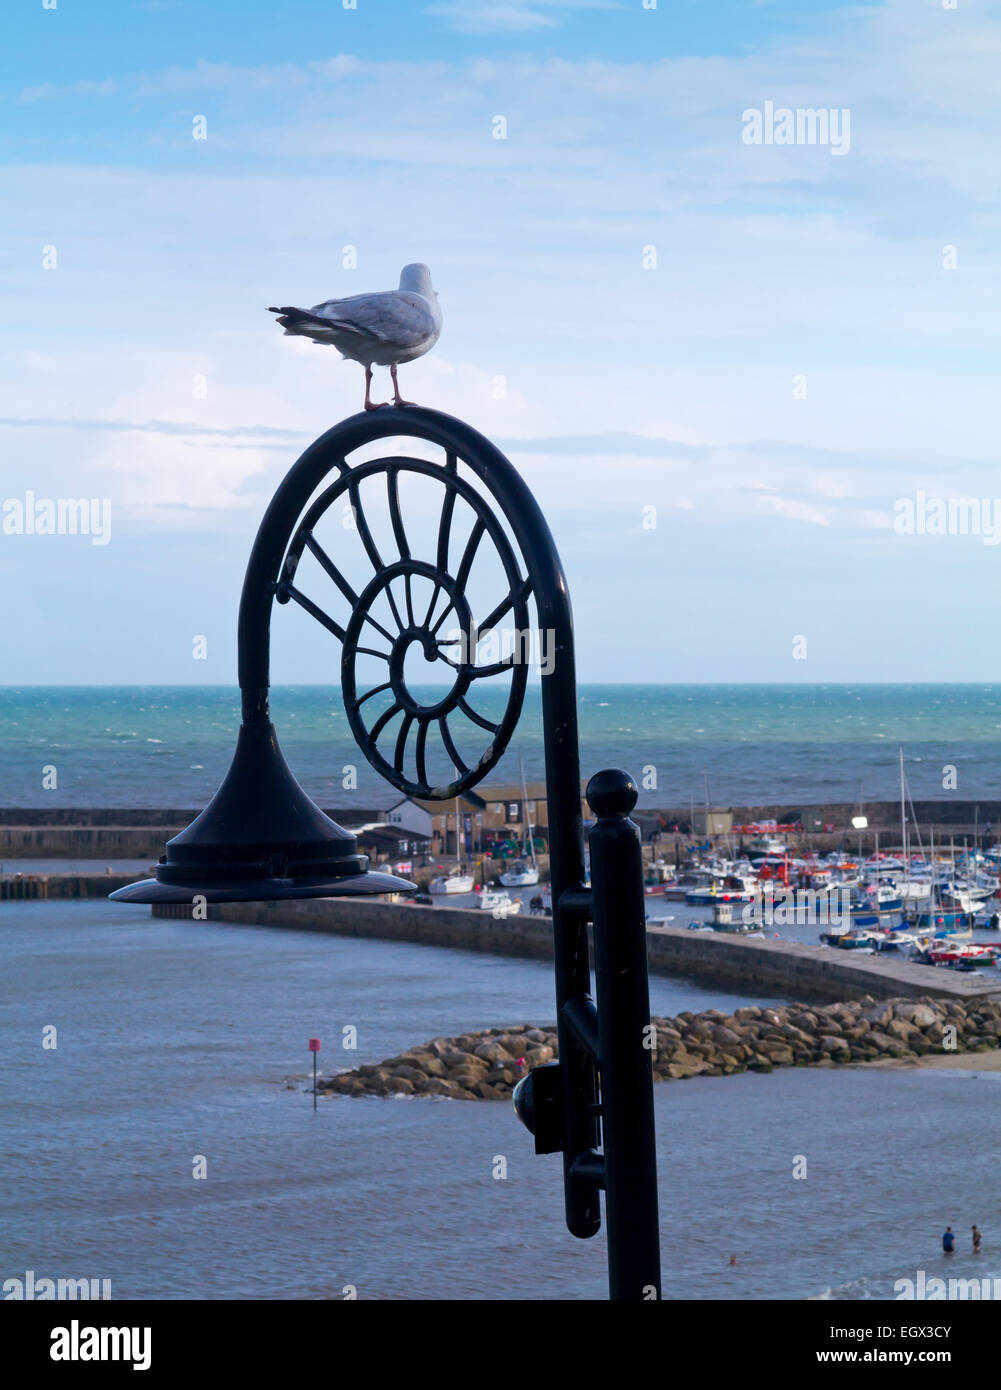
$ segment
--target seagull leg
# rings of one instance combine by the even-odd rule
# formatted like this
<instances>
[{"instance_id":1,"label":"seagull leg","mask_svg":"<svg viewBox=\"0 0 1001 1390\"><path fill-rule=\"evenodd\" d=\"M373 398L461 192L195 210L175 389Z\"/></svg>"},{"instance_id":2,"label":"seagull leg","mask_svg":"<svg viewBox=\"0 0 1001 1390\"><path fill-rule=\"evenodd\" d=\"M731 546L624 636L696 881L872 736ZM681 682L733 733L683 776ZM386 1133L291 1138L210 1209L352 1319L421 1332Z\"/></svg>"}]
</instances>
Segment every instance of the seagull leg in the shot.
<instances>
[{"instance_id":1,"label":"seagull leg","mask_svg":"<svg viewBox=\"0 0 1001 1390\"><path fill-rule=\"evenodd\" d=\"M388 402L373 403L370 398L370 393L372 377L372 370L371 365L365 365L365 392L364 409L367 411L374 410L388 406Z\"/></svg>"},{"instance_id":2,"label":"seagull leg","mask_svg":"<svg viewBox=\"0 0 1001 1390\"><path fill-rule=\"evenodd\" d=\"M416 406L417 403L405 400L400 396L397 375L397 368L395 364L391 364L390 370L394 391L394 403L397 407L406 406Z\"/></svg>"}]
</instances>

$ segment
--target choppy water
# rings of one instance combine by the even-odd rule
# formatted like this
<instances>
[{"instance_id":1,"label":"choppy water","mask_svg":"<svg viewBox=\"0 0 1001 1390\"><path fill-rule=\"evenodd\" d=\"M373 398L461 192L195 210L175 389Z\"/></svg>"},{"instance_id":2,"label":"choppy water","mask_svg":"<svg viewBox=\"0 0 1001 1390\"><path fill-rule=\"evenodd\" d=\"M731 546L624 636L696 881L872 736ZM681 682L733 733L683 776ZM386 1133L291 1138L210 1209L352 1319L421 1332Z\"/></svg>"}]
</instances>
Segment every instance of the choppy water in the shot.
<instances>
[{"instance_id":1,"label":"choppy water","mask_svg":"<svg viewBox=\"0 0 1001 1390\"><path fill-rule=\"evenodd\" d=\"M947 764L957 767L957 796L996 799L1001 781L1001 685L748 685L718 686L582 686L579 701L583 775L605 766L624 766L636 775L655 768L656 786L644 791L640 804L659 806L701 805L707 772L711 798L725 804L800 804L855 800L859 777L868 800L899 796L897 748L902 744L913 799L943 797L942 768ZM230 761L239 719L238 693L229 687L23 688L0 688L0 796L6 806L200 806L213 794ZM338 687L278 687L273 693L275 720L287 758L311 795L325 805L387 806L395 795L360 756L349 731ZM543 762L538 687L530 688L521 722L505 758L492 776L495 781L517 782L519 757L524 759L528 779L542 778ZM477 691L477 709L489 718L501 714L500 692ZM346 765L357 766L358 790L348 793L341 786ZM41 778L45 766L56 766L58 787L44 791Z\"/></svg>"},{"instance_id":2,"label":"choppy water","mask_svg":"<svg viewBox=\"0 0 1001 1390\"><path fill-rule=\"evenodd\" d=\"M307 1037L320 1035L326 1067L377 1060L441 1032L553 1018L551 971L542 963L397 944L207 923L153 922L143 909L84 903L9 903L0 910L0 999L3 1276L108 1277L116 1297L338 1298L349 1283L365 1298L600 1298L606 1289L602 1240L575 1242L562 1228L559 1160L537 1157L507 1105L423 1100L323 1100L315 1116L308 1093L284 1085L308 1072ZM948 1273L987 1275L1001 1271L1001 1197L994 1177L1001 1129L1001 1077L953 1071L801 1070L664 1084L656 1087L665 1289L672 1298L891 1297L894 1279L939 1271L938 1234L952 1223L962 1246ZM740 1004L737 997L655 977L651 1001L657 1013ZM975 1220L984 1232L984 1252L974 1266L962 1235ZM358 1051L343 1054L336 1041L349 1023L359 1029ZM58 1027L58 1049L42 1050L42 1028ZM196 1154L208 1160L207 1180L191 1179ZM807 1156L807 1180L792 1179L795 1155ZM509 1160L505 1182L490 1176L498 1154Z\"/></svg>"}]
</instances>

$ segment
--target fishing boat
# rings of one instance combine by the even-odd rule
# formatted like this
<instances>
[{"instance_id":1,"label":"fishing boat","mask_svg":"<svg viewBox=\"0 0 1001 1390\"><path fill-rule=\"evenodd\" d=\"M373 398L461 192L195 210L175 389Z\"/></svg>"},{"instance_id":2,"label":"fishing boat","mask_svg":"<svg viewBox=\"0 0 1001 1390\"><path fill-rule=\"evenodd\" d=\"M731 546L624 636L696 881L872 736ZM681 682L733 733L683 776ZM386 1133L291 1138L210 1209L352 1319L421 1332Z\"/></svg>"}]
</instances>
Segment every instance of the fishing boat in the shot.
<instances>
[{"instance_id":1,"label":"fishing boat","mask_svg":"<svg viewBox=\"0 0 1001 1390\"><path fill-rule=\"evenodd\" d=\"M929 965L965 971L971 971L982 966L993 967L997 964L998 950L995 946L972 944L949 943L935 943L925 952Z\"/></svg>"},{"instance_id":2,"label":"fishing boat","mask_svg":"<svg viewBox=\"0 0 1001 1390\"><path fill-rule=\"evenodd\" d=\"M877 883L871 885L865 889L866 895L873 907L878 911L900 911L903 907L903 900L900 888L889 880L881 880Z\"/></svg>"},{"instance_id":3,"label":"fishing boat","mask_svg":"<svg viewBox=\"0 0 1001 1390\"><path fill-rule=\"evenodd\" d=\"M962 912L937 910L935 911L921 911L911 915L908 920L909 926L918 931L933 932L937 937L968 932L970 925L969 914Z\"/></svg>"},{"instance_id":4,"label":"fishing boat","mask_svg":"<svg viewBox=\"0 0 1001 1390\"><path fill-rule=\"evenodd\" d=\"M748 845L748 857L752 862L767 857L784 857L787 852L786 842L774 835L763 835L751 840Z\"/></svg>"},{"instance_id":5,"label":"fishing boat","mask_svg":"<svg viewBox=\"0 0 1001 1390\"><path fill-rule=\"evenodd\" d=\"M713 906L713 917L711 922L697 922L690 924L692 929L746 935L764 935L757 924L744 921L742 916L734 921L733 912L734 903L730 901L717 900Z\"/></svg>"},{"instance_id":6,"label":"fishing boat","mask_svg":"<svg viewBox=\"0 0 1001 1390\"><path fill-rule=\"evenodd\" d=\"M509 893L497 890L484 889L478 896L478 909L488 911L498 917L505 917L519 913L522 908L522 900L518 898L512 898Z\"/></svg>"},{"instance_id":7,"label":"fishing boat","mask_svg":"<svg viewBox=\"0 0 1001 1390\"><path fill-rule=\"evenodd\" d=\"M925 949L929 940L915 932L892 930L884 935L877 945L877 950L881 952L897 951L907 955L914 954Z\"/></svg>"},{"instance_id":8,"label":"fishing boat","mask_svg":"<svg viewBox=\"0 0 1001 1390\"><path fill-rule=\"evenodd\" d=\"M685 904L692 906L714 906L718 901L736 903L745 903L754 901L757 895L757 889L752 881L736 874L728 874L720 878L714 878L711 884L695 888L685 893Z\"/></svg>"},{"instance_id":9,"label":"fishing boat","mask_svg":"<svg viewBox=\"0 0 1001 1390\"><path fill-rule=\"evenodd\" d=\"M712 882L712 875L706 870L686 870L678 874L675 881L664 886L664 896L667 901L686 901L688 893L698 888L708 888Z\"/></svg>"},{"instance_id":10,"label":"fishing boat","mask_svg":"<svg viewBox=\"0 0 1001 1390\"><path fill-rule=\"evenodd\" d=\"M879 948L879 944L882 937L878 931L868 930L850 929L837 937L835 944L842 949L873 953Z\"/></svg>"},{"instance_id":11,"label":"fishing boat","mask_svg":"<svg viewBox=\"0 0 1001 1390\"><path fill-rule=\"evenodd\" d=\"M656 859L648 867L644 877L644 892L647 896L665 894L668 887L677 887L674 868L662 859Z\"/></svg>"}]
</instances>

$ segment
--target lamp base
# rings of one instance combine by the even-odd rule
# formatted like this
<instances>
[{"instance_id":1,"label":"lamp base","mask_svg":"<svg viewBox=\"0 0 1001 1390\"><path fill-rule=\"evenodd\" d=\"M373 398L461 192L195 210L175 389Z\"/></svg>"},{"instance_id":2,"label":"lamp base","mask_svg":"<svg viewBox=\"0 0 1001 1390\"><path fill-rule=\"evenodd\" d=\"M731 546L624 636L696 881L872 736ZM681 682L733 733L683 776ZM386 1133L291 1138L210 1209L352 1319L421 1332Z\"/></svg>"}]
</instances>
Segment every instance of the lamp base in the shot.
<instances>
[{"instance_id":1,"label":"lamp base","mask_svg":"<svg viewBox=\"0 0 1001 1390\"><path fill-rule=\"evenodd\" d=\"M393 893L412 894L417 891L417 884L390 874L368 872L363 874L318 878L275 878L198 886L160 882L156 877L140 881L117 890L108 896L112 901L146 904L173 903L192 903L197 896L208 903L239 902L331 897L364 896Z\"/></svg>"}]
</instances>

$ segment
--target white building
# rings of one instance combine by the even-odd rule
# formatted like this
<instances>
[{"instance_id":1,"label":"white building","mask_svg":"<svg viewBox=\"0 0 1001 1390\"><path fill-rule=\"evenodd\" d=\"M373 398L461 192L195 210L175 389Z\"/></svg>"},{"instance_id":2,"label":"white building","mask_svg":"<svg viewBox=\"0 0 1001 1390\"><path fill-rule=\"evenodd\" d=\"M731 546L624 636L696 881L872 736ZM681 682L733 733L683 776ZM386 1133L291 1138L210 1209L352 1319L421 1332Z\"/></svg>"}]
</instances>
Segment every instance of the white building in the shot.
<instances>
[{"instance_id":1,"label":"white building","mask_svg":"<svg viewBox=\"0 0 1001 1390\"><path fill-rule=\"evenodd\" d=\"M387 809L384 816L385 823L409 832L417 839L431 840L433 827L433 817L431 812L409 798L404 798Z\"/></svg>"}]
</instances>

